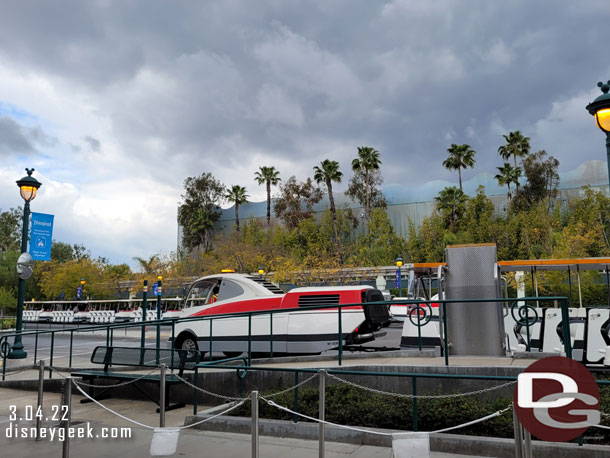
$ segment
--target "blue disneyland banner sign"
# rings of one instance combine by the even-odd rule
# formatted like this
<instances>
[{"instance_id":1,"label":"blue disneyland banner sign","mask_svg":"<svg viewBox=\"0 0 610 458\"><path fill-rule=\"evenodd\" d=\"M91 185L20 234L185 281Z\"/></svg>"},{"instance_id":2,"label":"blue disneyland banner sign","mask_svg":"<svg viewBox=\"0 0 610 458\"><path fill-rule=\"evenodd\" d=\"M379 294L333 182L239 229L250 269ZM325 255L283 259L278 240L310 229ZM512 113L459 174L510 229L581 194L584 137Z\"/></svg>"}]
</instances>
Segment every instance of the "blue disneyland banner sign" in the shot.
<instances>
[{"instance_id":1,"label":"blue disneyland banner sign","mask_svg":"<svg viewBox=\"0 0 610 458\"><path fill-rule=\"evenodd\" d=\"M31 213L30 253L34 260L51 261L52 230L53 230L54 215L38 213Z\"/></svg>"}]
</instances>

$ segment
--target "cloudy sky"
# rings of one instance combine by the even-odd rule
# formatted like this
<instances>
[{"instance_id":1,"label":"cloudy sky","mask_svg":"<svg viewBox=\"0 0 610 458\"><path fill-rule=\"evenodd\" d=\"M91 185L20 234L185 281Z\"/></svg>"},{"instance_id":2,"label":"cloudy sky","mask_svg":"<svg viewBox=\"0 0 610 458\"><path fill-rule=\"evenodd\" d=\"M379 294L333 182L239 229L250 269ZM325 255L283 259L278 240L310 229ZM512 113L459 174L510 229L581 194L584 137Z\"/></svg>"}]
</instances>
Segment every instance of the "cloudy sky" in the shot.
<instances>
[{"instance_id":1,"label":"cloudy sky","mask_svg":"<svg viewBox=\"0 0 610 458\"><path fill-rule=\"evenodd\" d=\"M14 181L24 175L24 167L36 167L35 176L44 184L32 210L56 215L55 240L85 244L96 255L117 263L176 249L176 211L185 178L209 171L224 183L246 185L252 201L265 200L264 188L256 185L252 176L260 165L274 165L284 178L310 176L314 165L327 157L339 161L347 177L357 146L372 145L381 152L385 182L417 186L431 180L457 178L440 166L450 143L469 143L477 152L476 170L465 172L465 180L478 172L492 172L501 164L497 152L504 133L519 129L532 138L532 150L545 149L561 161L560 171L569 171L585 160L605 158L604 139L584 107L600 93L595 83L610 76L607 48L610 36L610 4L607 0L557 1L418 0L222 1L41 1L3 3L0 19L0 209L22 205Z\"/></svg>"}]
</instances>

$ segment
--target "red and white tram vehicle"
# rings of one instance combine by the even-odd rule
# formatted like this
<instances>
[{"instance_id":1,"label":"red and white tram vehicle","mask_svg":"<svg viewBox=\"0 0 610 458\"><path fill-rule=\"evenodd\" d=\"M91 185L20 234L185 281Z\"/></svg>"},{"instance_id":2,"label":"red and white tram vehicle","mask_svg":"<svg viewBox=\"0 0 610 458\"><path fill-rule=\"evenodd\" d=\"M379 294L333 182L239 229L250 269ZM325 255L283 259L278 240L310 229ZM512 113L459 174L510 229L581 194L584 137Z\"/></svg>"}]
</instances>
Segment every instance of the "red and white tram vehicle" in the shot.
<instances>
[{"instance_id":1,"label":"red and white tram vehicle","mask_svg":"<svg viewBox=\"0 0 610 458\"><path fill-rule=\"evenodd\" d=\"M273 341L273 354L316 354L339 347L338 312L337 305L347 305L341 308L342 339L344 344L361 344L374 340L376 331L390 323L390 317L387 305L376 303L384 300L382 292L369 286L305 287L293 289L286 293L274 284L262 278L243 274L230 273L203 277L192 284L187 295L180 317L215 316L212 325L212 351L218 351L230 355L248 351L249 327L248 316L221 317L226 314L262 311L274 311L272 320L269 313L251 315L251 351L255 353L268 354L271 348L271 334ZM197 349L203 352L210 351L210 320L194 320L176 323L174 348ZM329 306L328 309L298 310L309 306Z\"/></svg>"}]
</instances>

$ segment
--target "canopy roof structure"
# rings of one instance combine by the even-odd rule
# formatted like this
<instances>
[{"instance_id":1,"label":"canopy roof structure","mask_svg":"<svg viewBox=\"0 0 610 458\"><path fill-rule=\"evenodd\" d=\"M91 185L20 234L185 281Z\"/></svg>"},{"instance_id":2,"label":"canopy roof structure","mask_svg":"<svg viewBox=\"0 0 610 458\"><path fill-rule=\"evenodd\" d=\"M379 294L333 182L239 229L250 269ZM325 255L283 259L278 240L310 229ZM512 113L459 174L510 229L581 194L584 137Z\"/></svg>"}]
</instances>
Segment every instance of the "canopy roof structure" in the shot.
<instances>
[{"instance_id":1,"label":"canopy roof structure","mask_svg":"<svg viewBox=\"0 0 610 458\"><path fill-rule=\"evenodd\" d=\"M610 265L610 258L587 258L565 259L551 259L529 260L498 261L501 272L526 271L566 271L570 270L579 271L590 270L607 271Z\"/></svg>"}]
</instances>

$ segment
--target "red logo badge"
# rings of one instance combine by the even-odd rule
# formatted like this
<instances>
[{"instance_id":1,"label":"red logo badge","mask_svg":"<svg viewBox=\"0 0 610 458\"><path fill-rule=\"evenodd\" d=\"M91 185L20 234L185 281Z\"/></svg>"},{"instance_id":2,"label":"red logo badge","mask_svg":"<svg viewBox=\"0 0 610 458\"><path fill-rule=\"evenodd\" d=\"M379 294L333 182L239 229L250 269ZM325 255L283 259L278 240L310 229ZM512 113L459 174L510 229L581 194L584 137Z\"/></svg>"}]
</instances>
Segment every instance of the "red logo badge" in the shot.
<instances>
[{"instance_id":1,"label":"red logo badge","mask_svg":"<svg viewBox=\"0 0 610 458\"><path fill-rule=\"evenodd\" d=\"M560 442L569 441L584 433L590 426L598 424L600 420L599 405L599 389L593 376L585 366L574 360L559 356L542 359L532 364L520 374L514 392L514 405L517 416L525 429L538 438L545 441Z\"/></svg>"}]
</instances>

